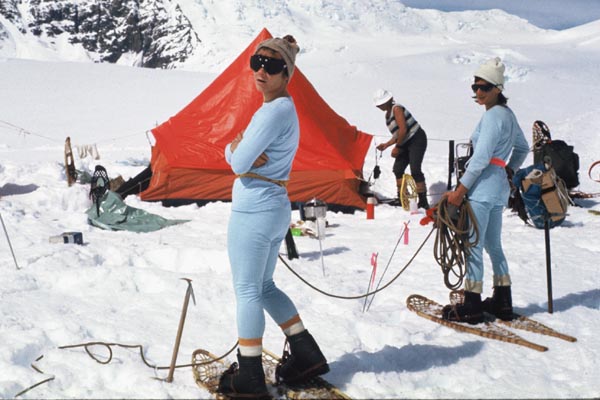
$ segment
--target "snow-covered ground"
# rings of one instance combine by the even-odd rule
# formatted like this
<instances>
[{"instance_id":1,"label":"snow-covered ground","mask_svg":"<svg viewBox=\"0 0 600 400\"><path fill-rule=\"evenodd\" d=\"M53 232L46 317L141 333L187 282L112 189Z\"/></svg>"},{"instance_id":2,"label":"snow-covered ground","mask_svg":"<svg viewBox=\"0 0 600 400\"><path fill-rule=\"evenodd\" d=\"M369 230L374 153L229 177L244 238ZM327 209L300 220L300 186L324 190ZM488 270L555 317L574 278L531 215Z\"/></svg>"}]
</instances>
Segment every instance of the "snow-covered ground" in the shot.
<instances>
[{"instance_id":1,"label":"snow-covered ground","mask_svg":"<svg viewBox=\"0 0 600 400\"><path fill-rule=\"evenodd\" d=\"M0 49L0 209L20 270L16 268L4 232L0 232L0 343L0 398L10 398L45 378L55 378L25 393L22 398L203 398L209 395L195 385L190 368L177 369L172 384L151 378L166 378L167 371L147 368L136 349L114 348L111 363L102 365L89 358L83 348L62 349L58 347L96 341L141 345L150 364L169 366L186 288L183 278L192 279L197 302L188 311L177 363L186 364L197 347L224 354L236 341L234 298L226 250L226 229L231 205L225 203L167 208L129 196L126 203L167 218L191 220L153 233L109 232L88 225L84 211L90 206L87 185L67 187L63 164L63 142L70 135L74 146L96 143L101 160L76 158L76 168L91 171L97 163L106 167L110 176L134 177L151 159L146 132L178 111L206 87L248 44L264 25L275 35L294 34L303 48L296 63L332 108L362 130L375 134L374 145L388 139L381 112L371 105L371 95L376 88L385 87L416 116L430 138L424 166L431 194L440 194L446 186L448 140L466 141L484 110L472 102L469 84L480 61L499 55L507 65L506 95L531 143L531 123L539 118L548 124L554 136L573 144L580 157L580 190L600 193L600 185L587 176L589 165L599 159L600 95L600 20L562 31L540 29L500 10L455 12L403 9L362 12L362 2L349 2L346 9L332 1L285 8L284 1L272 1L274 11L268 16L250 6L208 3L209 14L218 17L236 11L237 25L221 36L216 24L207 26L201 35L206 48L182 70L161 71L65 61L36 52L36 61L17 58L10 45ZM451 330L412 314L405 306L406 296L417 292L444 303L448 295L439 266L434 262L431 238L404 273L387 289L376 295L369 312L363 312L363 301L330 298L310 289L280 263L275 280L295 301L309 330L318 340L332 367L326 378L354 398L596 398L600 396L600 279L598 273L600 218L587 211L600 208L597 200L589 199L570 209L566 222L551 231L554 314L547 313L546 263L543 231L524 225L517 216L506 210L503 240L513 279L513 303L517 310L578 339L576 344L521 331L521 336L550 348L544 353ZM314 285L330 293L348 296L364 293L371 275L371 253L379 253L378 280L389 261L385 282L401 271L432 228L419 225L421 216L379 204L371 221L363 214L327 213L330 226L323 244L325 277L317 239L296 237L300 258L291 262L292 267ZM392 197L396 189L388 152L378 161L383 173L372 189ZM48 238L66 231L82 231L85 245L49 243ZM269 319L264 345L279 354L284 337ZM368 178L376 162L374 146L365 159L364 174ZM409 220L409 244L400 243L392 258L401 230ZM200 19L205 13L190 0L180 2ZM491 268L487 263L484 296L491 293ZM89 350L99 357L109 357L106 348L94 347ZM24 48L15 35L14 48Z\"/></svg>"}]
</instances>

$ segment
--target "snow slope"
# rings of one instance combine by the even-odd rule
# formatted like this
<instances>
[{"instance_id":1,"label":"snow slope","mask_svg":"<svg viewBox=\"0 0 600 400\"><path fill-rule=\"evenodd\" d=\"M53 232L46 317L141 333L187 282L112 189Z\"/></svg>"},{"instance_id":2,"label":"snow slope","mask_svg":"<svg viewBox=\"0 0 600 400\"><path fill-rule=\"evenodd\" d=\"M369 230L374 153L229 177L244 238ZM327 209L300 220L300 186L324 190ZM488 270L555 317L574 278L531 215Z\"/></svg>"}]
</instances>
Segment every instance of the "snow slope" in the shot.
<instances>
[{"instance_id":1,"label":"snow slope","mask_svg":"<svg viewBox=\"0 0 600 400\"><path fill-rule=\"evenodd\" d=\"M502 11L445 12L405 8L392 2L372 1L373 5L398 7L400 25L382 8L367 17L359 13L362 2L349 2L348 9L333 1L308 3L279 1L218 3L186 0L181 7L195 10L190 19L200 27L212 17L215 23L205 26L206 54L191 61L184 70L159 71L100 64L65 62L36 53L37 62L3 54L0 63L0 209L20 270L15 265L4 232L0 233L0 267L3 276L0 291L0 398L10 398L45 378L55 378L20 396L24 398L206 398L207 394L195 385L189 368L177 369L172 384L151 378L166 378L167 371L146 367L135 349L113 348L112 361L104 366L90 359L83 348L62 349L58 347L96 341L141 345L150 364L169 366L187 284L181 278L192 279L197 303L188 312L177 363L187 364L194 349L202 347L222 354L236 342L234 298L226 250L226 229L231 205L226 203L170 208L128 197L126 203L164 217L191 221L152 233L108 232L89 226L84 212L90 205L87 185L67 187L62 163L64 138L70 135L74 146L96 143L102 159L76 158L77 169L92 170L97 163L106 166L110 176L133 177L147 165L150 155L146 131L180 110L217 76L266 24L273 34L294 33L303 49L297 64L332 108L380 142L388 138L381 113L371 105L371 93L380 86L392 90L423 125L430 139L424 165L432 200L446 187L448 140L466 141L483 111L470 98L471 75L481 61L499 54L507 64L507 97L529 139L533 120L543 119L556 137L573 144L581 159L580 188L591 193L600 189L587 175L589 164L598 159L600 118L598 37L600 20L563 31L542 30ZM324 350L332 368L326 378L355 398L595 398L600 396L600 281L597 274L599 218L587 212L600 209L597 199L589 199L570 209L567 222L551 231L554 314L547 313L546 263L543 232L524 225L517 216L505 211L503 240L513 279L513 301L517 310L578 339L576 344L521 331L521 336L550 348L546 353L457 332L418 317L405 308L406 296L417 292L444 303L448 295L429 240L406 271L387 289L376 296L369 311L363 313L363 300L340 300L319 294L301 282L280 263L275 280L295 301L306 324ZM330 293L348 296L364 293L371 275L371 253L379 253L378 281L389 261L384 283L401 271L431 230L418 224L421 216L379 204L371 221L363 213L326 215L330 225L323 246L325 273L323 277L318 240L307 237L295 238L301 258L290 263L309 282ZM383 173L372 189L391 197L396 189L387 152L377 161ZM82 231L85 245L49 243L48 238L65 231ZM280 353L283 336L269 319L264 345ZM365 159L364 175L369 176L376 162L374 146ZM401 229L409 222L409 244L396 247ZM484 296L491 293L491 269L487 264ZM109 355L106 348L94 347L89 351L105 360ZM226 33L220 27L228 17L239 21Z\"/></svg>"}]
</instances>

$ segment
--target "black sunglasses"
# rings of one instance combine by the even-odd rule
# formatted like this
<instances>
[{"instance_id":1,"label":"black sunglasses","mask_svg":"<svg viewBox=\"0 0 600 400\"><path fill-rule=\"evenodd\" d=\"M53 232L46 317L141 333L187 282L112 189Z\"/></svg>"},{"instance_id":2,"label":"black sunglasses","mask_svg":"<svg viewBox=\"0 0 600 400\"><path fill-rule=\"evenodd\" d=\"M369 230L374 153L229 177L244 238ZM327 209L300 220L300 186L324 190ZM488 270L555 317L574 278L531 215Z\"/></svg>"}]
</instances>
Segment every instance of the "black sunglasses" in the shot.
<instances>
[{"instance_id":1,"label":"black sunglasses","mask_svg":"<svg viewBox=\"0 0 600 400\"><path fill-rule=\"evenodd\" d=\"M472 84L471 87L473 92L476 93L478 89L484 92L488 92L492 90L492 89L496 86L490 83L486 83L488 84Z\"/></svg>"},{"instance_id":2,"label":"black sunglasses","mask_svg":"<svg viewBox=\"0 0 600 400\"><path fill-rule=\"evenodd\" d=\"M265 56L256 54L255 54L250 57L250 66L253 71L258 72L262 67L268 75L273 75L278 74L287 68L284 60Z\"/></svg>"}]
</instances>

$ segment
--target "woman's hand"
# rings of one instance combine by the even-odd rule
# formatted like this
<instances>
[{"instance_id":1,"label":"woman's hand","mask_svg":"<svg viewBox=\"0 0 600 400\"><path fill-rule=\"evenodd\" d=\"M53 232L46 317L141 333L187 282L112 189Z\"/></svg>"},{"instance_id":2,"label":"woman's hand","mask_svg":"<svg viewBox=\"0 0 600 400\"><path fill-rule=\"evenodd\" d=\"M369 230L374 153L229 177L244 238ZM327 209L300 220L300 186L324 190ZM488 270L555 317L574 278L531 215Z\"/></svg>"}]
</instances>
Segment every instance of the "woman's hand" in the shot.
<instances>
[{"instance_id":1,"label":"woman's hand","mask_svg":"<svg viewBox=\"0 0 600 400\"><path fill-rule=\"evenodd\" d=\"M448 203L458 207L462 204L464 198L467 193L467 189L461 184L459 184L455 190L451 192L446 192L445 195L447 198Z\"/></svg>"},{"instance_id":2,"label":"woman's hand","mask_svg":"<svg viewBox=\"0 0 600 400\"><path fill-rule=\"evenodd\" d=\"M231 143L230 146L230 151L233 153L243 138L243 132L237 135Z\"/></svg>"},{"instance_id":3,"label":"woman's hand","mask_svg":"<svg viewBox=\"0 0 600 400\"><path fill-rule=\"evenodd\" d=\"M376 146L377 150L382 151L383 151L389 147L388 143L382 143Z\"/></svg>"},{"instance_id":4,"label":"woman's hand","mask_svg":"<svg viewBox=\"0 0 600 400\"><path fill-rule=\"evenodd\" d=\"M263 152L255 161L252 165L255 168L257 168L266 164L269 159L269 157Z\"/></svg>"},{"instance_id":5,"label":"woman's hand","mask_svg":"<svg viewBox=\"0 0 600 400\"><path fill-rule=\"evenodd\" d=\"M394 147L391 152L391 157L396 158L400 153L401 152L399 147Z\"/></svg>"},{"instance_id":6,"label":"woman's hand","mask_svg":"<svg viewBox=\"0 0 600 400\"><path fill-rule=\"evenodd\" d=\"M265 165L269 159L269 157L263 152L254 162L252 165L255 168ZM234 139L231 143L230 146L230 151L233 153L243 138L243 132L240 132Z\"/></svg>"}]
</instances>

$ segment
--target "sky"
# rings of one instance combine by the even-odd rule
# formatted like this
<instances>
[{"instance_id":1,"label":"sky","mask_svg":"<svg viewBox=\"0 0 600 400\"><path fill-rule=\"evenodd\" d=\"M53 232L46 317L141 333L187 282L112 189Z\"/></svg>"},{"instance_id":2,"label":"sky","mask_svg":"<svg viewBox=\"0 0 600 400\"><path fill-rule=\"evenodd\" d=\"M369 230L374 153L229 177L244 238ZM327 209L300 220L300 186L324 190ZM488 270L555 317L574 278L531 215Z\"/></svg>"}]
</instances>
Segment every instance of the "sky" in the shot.
<instances>
[{"instance_id":1,"label":"sky","mask_svg":"<svg viewBox=\"0 0 600 400\"><path fill-rule=\"evenodd\" d=\"M0 230L0 371L0 398L11 398L42 381L46 381L17 398L88 399L209 398L194 382L190 368L176 369L172 384L164 381L168 371L145 366L137 349L113 347L111 361L103 365L91 359L82 347L63 347L95 342L141 345L149 364L164 367L170 363L187 285L181 278L192 279L196 301L189 306L176 363L189 364L193 350L203 348L222 355L236 342L235 305L226 246L230 204L218 202L203 206L164 207L129 195L125 204L166 218L190 221L149 233L113 232L90 226L85 212L91 207L88 184L67 185L63 162L64 139L70 135L73 146L96 145L101 158L75 156L76 168L90 173L98 163L106 168L110 177L134 178L151 160L148 131L185 107L246 47L265 24L273 32L296 29L302 50L296 64L330 106L352 124L374 136L362 170L367 177L378 164L382 177L370 183L372 191L391 198L396 190L390 154L376 155L375 145L389 138L382 113L372 105L372 94L378 86L390 89L424 127L429 139L424 165L431 203L446 189L449 140L467 141L484 111L471 100L472 73L482 61L499 55L506 64L506 95L530 144L533 120L546 121L554 136L572 144L580 157L580 191L600 193L600 171L586 172L598 158L600 115L600 75L600 21L562 31L541 30L511 16L492 11L450 13L410 10L399 22L396 15L386 17L401 28L394 31L385 16L361 13L362 2L349 3L343 10L334 2L319 2L321 8L305 11L293 7L273 14L272 19L256 21L260 10L248 6L227 32L211 36L214 26L195 19L212 56L176 70L152 70L69 60L65 54L38 53L37 59L16 58L10 53L0 53L0 211L5 229ZM300 257L288 264L307 281L332 295L351 296L366 292L371 277L373 253L379 255L375 282L388 282L416 257L389 287L376 295L368 312L363 312L364 301L335 299L312 290L279 262L274 280L296 303L305 324L320 345L332 368L325 378L354 398L457 399L600 398L600 284L598 273L600 217L589 212L600 210L598 198L576 201L563 224L550 231L553 313L549 313L544 232L524 224L514 213L504 210L503 242L510 269L514 309L577 339L575 343L523 331L514 332L549 349L545 353L452 330L411 313L405 305L408 295L419 293L445 305L449 292L433 256L433 237L421 247L432 227L419 224L423 216L384 204L377 205L371 221L362 210L351 214L327 212L328 229L322 242L305 235L294 238ZM280 354L285 338L268 317L264 346ZM82 233L84 245L50 243L50 237L73 231ZM231 15L230 4L207 3L213 16ZM486 259L483 297L491 295L491 266ZM106 361L111 353L103 346L91 346L89 352ZM408 244L399 238L404 227L409 226ZM332 23L342 10L348 18ZM291 221L298 222L299 214L294 210Z\"/></svg>"},{"instance_id":2,"label":"sky","mask_svg":"<svg viewBox=\"0 0 600 400\"><path fill-rule=\"evenodd\" d=\"M401 0L403 4L415 8L428 8L451 12L454 11L499 9L520 17L541 28L562 30L600 19L600 2L596 0Z\"/></svg>"}]
</instances>

